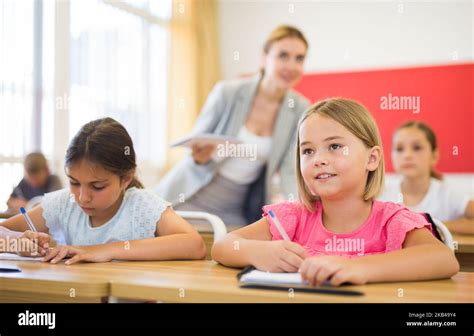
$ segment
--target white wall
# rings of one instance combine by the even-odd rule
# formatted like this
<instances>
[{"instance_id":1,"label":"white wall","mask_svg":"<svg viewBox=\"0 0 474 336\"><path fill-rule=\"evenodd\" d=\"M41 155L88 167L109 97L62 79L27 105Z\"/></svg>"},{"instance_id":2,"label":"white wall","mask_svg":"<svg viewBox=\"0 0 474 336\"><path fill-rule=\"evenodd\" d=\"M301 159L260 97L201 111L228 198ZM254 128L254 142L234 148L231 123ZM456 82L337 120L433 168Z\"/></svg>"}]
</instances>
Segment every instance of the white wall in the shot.
<instances>
[{"instance_id":1,"label":"white wall","mask_svg":"<svg viewBox=\"0 0 474 336\"><path fill-rule=\"evenodd\" d=\"M253 72L258 69L262 46L269 33L280 24L291 24L301 29L309 40L310 48L305 67L307 72L335 71L439 64L468 62L473 60L473 5L471 0L426 2L346 1L327 2L317 1L251 1L219 0L219 13L221 62L223 78L231 78L243 73ZM239 60L234 60L234 52L239 52Z\"/></svg>"}]
</instances>

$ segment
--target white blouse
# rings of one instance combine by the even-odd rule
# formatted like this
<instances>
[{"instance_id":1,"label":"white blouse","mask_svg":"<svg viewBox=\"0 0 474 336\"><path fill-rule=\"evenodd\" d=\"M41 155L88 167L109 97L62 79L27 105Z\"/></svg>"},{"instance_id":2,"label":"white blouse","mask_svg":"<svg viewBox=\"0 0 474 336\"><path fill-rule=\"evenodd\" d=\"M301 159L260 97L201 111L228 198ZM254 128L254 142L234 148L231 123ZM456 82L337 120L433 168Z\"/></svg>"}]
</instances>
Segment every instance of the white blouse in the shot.
<instances>
[{"instance_id":1,"label":"white blouse","mask_svg":"<svg viewBox=\"0 0 474 336\"><path fill-rule=\"evenodd\" d=\"M236 137L242 142L239 144L227 144L226 146L218 147L214 155L217 161L225 159L219 167L218 173L224 177L238 184L249 184L255 181L258 177L262 168L266 163L270 157L272 146L272 136L259 136L249 131L244 124Z\"/></svg>"},{"instance_id":2,"label":"white blouse","mask_svg":"<svg viewBox=\"0 0 474 336\"><path fill-rule=\"evenodd\" d=\"M443 221L455 220L463 216L470 199L469 195L463 193L457 190L445 181L440 181L431 177L430 185L428 191L421 202L415 206L407 207L414 212L426 212L436 219ZM387 183L383 192L379 199L383 201L389 201L403 204L403 195L401 189L401 178L397 178Z\"/></svg>"},{"instance_id":3,"label":"white blouse","mask_svg":"<svg viewBox=\"0 0 474 336\"><path fill-rule=\"evenodd\" d=\"M59 244L78 245L93 245L119 241L136 240L155 237L155 233L161 216L170 204L151 191L133 187L126 190L123 200L115 215L106 223L97 227L93 227L88 216L77 204L68 188L45 194L41 204L43 211L43 217L51 235Z\"/></svg>"}]
</instances>

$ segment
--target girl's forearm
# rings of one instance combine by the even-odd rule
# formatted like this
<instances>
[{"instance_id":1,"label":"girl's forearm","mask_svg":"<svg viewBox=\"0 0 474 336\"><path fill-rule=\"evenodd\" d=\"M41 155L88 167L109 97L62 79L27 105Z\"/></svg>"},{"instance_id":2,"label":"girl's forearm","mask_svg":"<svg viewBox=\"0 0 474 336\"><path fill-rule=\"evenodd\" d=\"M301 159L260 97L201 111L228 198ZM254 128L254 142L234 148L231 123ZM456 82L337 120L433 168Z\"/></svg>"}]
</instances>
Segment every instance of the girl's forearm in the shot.
<instances>
[{"instance_id":1,"label":"girl's forearm","mask_svg":"<svg viewBox=\"0 0 474 336\"><path fill-rule=\"evenodd\" d=\"M474 234L474 219L465 218L461 218L459 219L445 222L446 226L454 233L467 234Z\"/></svg>"},{"instance_id":2,"label":"girl's forearm","mask_svg":"<svg viewBox=\"0 0 474 336\"><path fill-rule=\"evenodd\" d=\"M448 278L459 272L459 264L454 255L447 247L428 244L424 244L407 248L400 250L382 254L360 257L357 261L363 264L368 274L368 282L405 281L413 281Z\"/></svg>"},{"instance_id":3,"label":"girl's forearm","mask_svg":"<svg viewBox=\"0 0 474 336\"><path fill-rule=\"evenodd\" d=\"M253 264L252 258L258 250L258 245L260 241L245 239L233 234L229 234L226 238L214 244L212 251L212 258L216 261L224 265L231 267L244 267Z\"/></svg>"},{"instance_id":4,"label":"girl's forearm","mask_svg":"<svg viewBox=\"0 0 474 336\"><path fill-rule=\"evenodd\" d=\"M176 234L159 237L103 244L104 245L82 246L82 248L93 250L99 249L99 253L104 253L114 260L171 260L194 259L203 259L206 254L206 247L200 235L193 233L184 233L180 234Z\"/></svg>"}]
</instances>

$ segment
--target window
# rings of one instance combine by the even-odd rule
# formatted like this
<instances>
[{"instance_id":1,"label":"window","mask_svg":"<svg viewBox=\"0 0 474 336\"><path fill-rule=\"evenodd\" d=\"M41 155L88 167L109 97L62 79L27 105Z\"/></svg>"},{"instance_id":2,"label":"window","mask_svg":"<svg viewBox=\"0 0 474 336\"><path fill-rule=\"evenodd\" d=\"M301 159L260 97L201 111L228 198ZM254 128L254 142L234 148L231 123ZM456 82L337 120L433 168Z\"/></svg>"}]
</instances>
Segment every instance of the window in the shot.
<instances>
[{"instance_id":1,"label":"window","mask_svg":"<svg viewBox=\"0 0 474 336\"><path fill-rule=\"evenodd\" d=\"M51 162L51 166L61 169L64 155L53 151L59 140L55 138L55 128L66 130L69 141L82 125L94 119L109 116L118 120L125 126L133 138L140 166L144 163L155 171L165 162L166 128L168 44L168 22L171 17L171 0L69 0L70 18L63 23L66 27L55 26L55 5L63 0L0 0L0 210L6 210L5 203L14 185L18 183L23 174L22 161L26 154L34 150L41 150ZM69 97L55 97L55 77L62 69L57 68L58 61L55 57L57 48L69 48L65 55L69 55ZM66 104L68 116L63 124L55 118L55 110L58 104ZM68 45L61 45L54 37L58 29L67 29L70 33Z\"/></svg>"},{"instance_id":2,"label":"window","mask_svg":"<svg viewBox=\"0 0 474 336\"><path fill-rule=\"evenodd\" d=\"M33 38L34 12L34 0L26 1L5 0L0 2L0 142L0 174L1 178L0 191L1 203L7 199L13 187L22 177L22 156L33 147L32 141L33 131L32 119L33 115L33 53L34 49ZM5 210L5 204L0 204L0 210Z\"/></svg>"},{"instance_id":3,"label":"window","mask_svg":"<svg viewBox=\"0 0 474 336\"><path fill-rule=\"evenodd\" d=\"M159 25L153 22L165 22L150 12L150 4L166 4L171 2L163 1L153 1L103 2L96 0L71 1L71 65L71 79L69 109L69 134L71 139L81 126L91 120L107 116L115 118L125 126L131 135L134 142L139 160L146 160L158 166L164 163L165 157L166 135L167 65L168 35L166 25ZM153 11L163 10L162 17L169 17L171 8L161 6ZM134 13L133 8L141 9Z\"/></svg>"}]
</instances>

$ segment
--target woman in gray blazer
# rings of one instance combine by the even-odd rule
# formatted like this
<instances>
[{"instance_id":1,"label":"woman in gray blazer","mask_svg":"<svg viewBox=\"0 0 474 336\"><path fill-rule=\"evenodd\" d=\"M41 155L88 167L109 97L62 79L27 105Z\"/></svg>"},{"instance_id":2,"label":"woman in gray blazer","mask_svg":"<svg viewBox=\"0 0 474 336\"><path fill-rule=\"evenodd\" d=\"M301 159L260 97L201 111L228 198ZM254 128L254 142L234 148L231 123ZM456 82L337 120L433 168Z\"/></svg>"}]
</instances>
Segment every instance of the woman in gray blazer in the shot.
<instances>
[{"instance_id":1,"label":"woman in gray blazer","mask_svg":"<svg viewBox=\"0 0 474 336\"><path fill-rule=\"evenodd\" d=\"M194 146L191 154L178 163L160 182L157 191L163 198L171 202L176 210L204 211L218 215L229 226L242 226L261 218L261 207L272 202L277 193L281 198L296 199L295 156L294 150L296 135L297 123L301 115L309 106L309 101L291 89L300 79L303 73L303 65L308 47L308 43L302 33L294 27L280 26L271 33L263 48L262 68L259 74L251 78L218 82L210 94L193 129L192 134L205 133L234 136L247 146L247 154L253 152L251 157L244 157L236 151L224 151L224 148Z\"/></svg>"}]
</instances>

